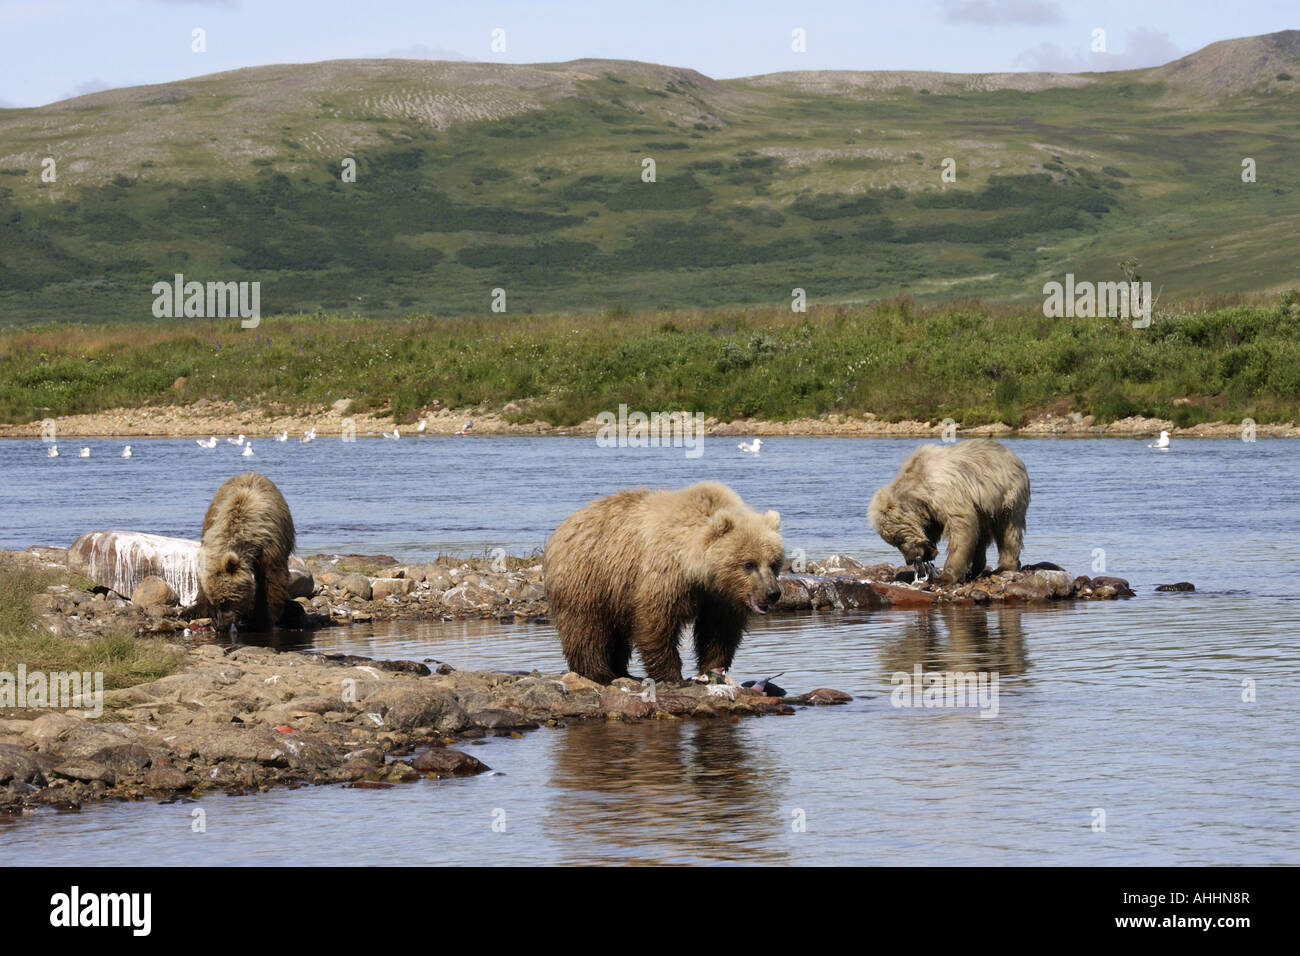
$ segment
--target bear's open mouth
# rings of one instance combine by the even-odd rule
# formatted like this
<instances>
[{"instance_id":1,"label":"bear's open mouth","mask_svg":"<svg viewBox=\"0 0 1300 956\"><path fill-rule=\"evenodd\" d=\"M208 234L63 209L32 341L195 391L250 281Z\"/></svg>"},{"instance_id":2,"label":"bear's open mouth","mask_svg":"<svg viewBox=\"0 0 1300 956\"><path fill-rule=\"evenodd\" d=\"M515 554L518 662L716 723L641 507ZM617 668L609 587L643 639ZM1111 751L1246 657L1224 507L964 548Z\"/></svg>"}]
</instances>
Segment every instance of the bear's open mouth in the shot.
<instances>
[{"instance_id":1,"label":"bear's open mouth","mask_svg":"<svg viewBox=\"0 0 1300 956\"><path fill-rule=\"evenodd\" d=\"M766 614L769 606L764 602L759 602L752 594L749 598L749 604L752 609L759 614Z\"/></svg>"}]
</instances>

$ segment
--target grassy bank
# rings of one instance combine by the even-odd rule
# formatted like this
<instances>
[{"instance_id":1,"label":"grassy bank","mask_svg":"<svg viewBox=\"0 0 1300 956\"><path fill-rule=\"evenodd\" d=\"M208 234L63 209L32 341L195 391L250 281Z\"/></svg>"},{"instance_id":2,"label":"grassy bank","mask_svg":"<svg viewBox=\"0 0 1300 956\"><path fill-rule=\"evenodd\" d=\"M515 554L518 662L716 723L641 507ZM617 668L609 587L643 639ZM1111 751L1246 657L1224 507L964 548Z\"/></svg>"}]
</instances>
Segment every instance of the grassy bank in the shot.
<instances>
[{"instance_id":1,"label":"grassy bank","mask_svg":"<svg viewBox=\"0 0 1300 956\"><path fill-rule=\"evenodd\" d=\"M178 665L181 655L177 649L155 640L138 640L126 633L85 641L57 637L39 626L39 619L33 604L35 598L52 584L67 584L74 587L85 587L87 583L64 572L38 569L10 554L0 554L0 671L16 674L20 664L29 672L103 672L105 689L125 687L157 679L173 671Z\"/></svg>"},{"instance_id":2,"label":"grassy bank","mask_svg":"<svg viewBox=\"0 0 1300 956\"><path fill-rule=\"evenodd\" d=\"M201 398L292 409L350 396L360 411L381 409L407 422L436 400L453 407L528 400L520 419L571 425L623 403L640 410L684 409L727 420L750 417L782 421L830 412L875 414L888 420L953 418L967 426L1003 421L1015 425L1042 411L1092 413L1100 423L1136 414L1172 419L1179 427L1217 420L1291 421L1300 417L1300 296L1290 292L1277 299L1193 304L1158 313L1150 328L1136 329L1117 319L1047 319L1038 308L994 308L974 303L924 309L905 299L854 308L682 311L592 316L502 316L455 319L416 317L393 322L316 316L268 317L256 331L201 320L18 329L0 333L0 419L15 422L122 407L186 404Z\"/></svg>"}]
</instances>

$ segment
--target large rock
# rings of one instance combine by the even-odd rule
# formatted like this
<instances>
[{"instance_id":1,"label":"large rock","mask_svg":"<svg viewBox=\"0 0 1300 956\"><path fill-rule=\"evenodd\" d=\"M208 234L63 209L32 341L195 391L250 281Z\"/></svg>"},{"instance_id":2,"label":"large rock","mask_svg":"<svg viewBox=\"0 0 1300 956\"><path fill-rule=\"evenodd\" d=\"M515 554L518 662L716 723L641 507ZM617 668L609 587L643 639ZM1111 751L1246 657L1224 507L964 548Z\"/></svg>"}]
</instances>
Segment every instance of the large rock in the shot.
<instances>
[{"instance_id":1,"label":"large rock","mask_svg":"<svg viewBox=\"0 0 1300 956\"><path fill-rule=\"evenodd\" d=\"M147 576L131 593L131 600L133 604L144 607L153 606L175 606L179 601L177 594L165 580L157 576Z\"/></svg>"},{"instance_id":2,"label":"large rock","mask_svg":"<svg viewBox=\"0 0 1300 956\"><path fill-rule=\"evenodd\" d=\"M149 577L160 577L173 591L182 605L192 606L199 597L199 541L125 531L95 531L80 535L67 552L67 565L69 570L120 594L132 594ZM308 567L296 556L291 556L289 564L289 597L310 597L314 591L314 583Z\"/></svg>"},{"instance_id":3,"label":"large rock","mask_svg":"<svg viewBox=\"0 0 1300 956\"><path fill-rule=\"evenodd\" d=\"M382 577L374 580L371 586L371 599L377 601L383 600L390 596L405 597L411 592L413 585L411 580L404 578L396 578Z\"/></svg>"},{"instance_id":4,"label":"large rock","mask_svg":"<svg viewBox=\"0 0 1300 956\"><path fill-rule=\"evenodd\" d=\"M415 758L411 765L419 772L439 777L475 775L490 769L474 757L461 751L445 748L435 748L421 754Z\"/></svg>"}]
</instances>

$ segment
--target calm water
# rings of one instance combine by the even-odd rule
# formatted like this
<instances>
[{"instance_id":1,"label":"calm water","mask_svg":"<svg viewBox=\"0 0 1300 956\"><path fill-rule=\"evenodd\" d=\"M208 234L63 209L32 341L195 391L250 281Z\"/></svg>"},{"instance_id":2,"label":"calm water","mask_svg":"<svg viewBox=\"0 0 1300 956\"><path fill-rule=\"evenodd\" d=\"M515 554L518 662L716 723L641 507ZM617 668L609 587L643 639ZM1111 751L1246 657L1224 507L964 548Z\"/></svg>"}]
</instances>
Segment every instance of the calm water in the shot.
<instances>
[{"instance_id":1,"label":"calm water","mask_svg":"<svg viewBox=\"0 0 1300 956\"><path fill-rule=\"evenodd\" d=\"M318 788L183 803L97 806L74 815L45 814L2 829L7 860L19 863L530 863L591 862L1247 864L1300 861L1300 717L1294 664L1300 628L1295 582L1300 566L1300 445L1285 442L1181 441L1165 454L1121 439L1008 441L1028 465L1034 487L1024 561L1050 560L1083 574L1104 557L1107 573L1128 577L1140 594L1130 602L1041 609L788 615L758 620L736 660L735 674L755 678L783 671L786 688L837 687L856 695L851 705L732 723L687 721L636 726L589 724L488 741L472 751L502 775L370 791ZM134 459L116 458L123 442L65 442L53 461L38 442L0 442L0 547L69 543L81 531L110 527L196 537L204 509L221 480L250 466L279 483L294 511L301 551L385 552L406 560L502 547L513 554L537 548L564 515L590 498L630 485L672 486L707 477L727 481L755 506L781 510L787 546L817 558L838 550L872 561L891 557L864 520L865 503L916 441L772 438L758 459L741 456L729 439L707 439L702 459L668 449L599 450L590 439L435 439L256 445L251 464L229 445L205 452L189 441L133 441ZM563 669L557 639L547 625L469 622L340 629L318 634L312 646L379 657L436 658L464 667ZM895 708L889 676L918 664L925 670L985 670L999 673L998 715L985 720L976 709ZM1154 594L1154 584L1195 581L1196 594ZM190 832L195 807L205 810L207 833ZM1246 680L1254 681L1256 702L1241 701ZM91 459L69 457L88 444Z\"/></svg>"}]
</instances>

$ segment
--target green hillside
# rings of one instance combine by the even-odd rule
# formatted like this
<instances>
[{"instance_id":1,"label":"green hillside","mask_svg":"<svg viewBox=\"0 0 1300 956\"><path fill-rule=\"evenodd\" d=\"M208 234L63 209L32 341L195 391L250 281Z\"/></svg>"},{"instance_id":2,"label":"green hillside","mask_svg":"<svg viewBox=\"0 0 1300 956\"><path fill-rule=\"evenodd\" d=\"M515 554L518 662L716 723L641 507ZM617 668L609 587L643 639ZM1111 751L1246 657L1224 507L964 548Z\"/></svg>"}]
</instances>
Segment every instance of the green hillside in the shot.
<instances>
[{"instance_id":1,"label":"green hillside","mask_svg":"<svg viewBox=\"0 0 1300 956\"><path fill-rule=\"evenodd\" d=\"M584 61L526 66L386 60L264 67L85 96L35 109L0 110L0 324L149 319L153 283L183 272L188 280L260 280L262 313L485 314L493 287L505 288L509 313L636 310L786 302L797 286L814 302L856 302L907 293L921 301L973 297L1033 304L1046 281L1070 272L1095 282L1121 278L1118 263L1132 258L1168 302L1208 293L1275 291L1300 285L1300 30L1219 43L1165 67L1111 74L788 73L717 82L691 70L619 61ZM1256 160L1258 182L1241 182L1242 157ZM341 182L342 162L355 158L357 182ZM41 181L45 156L57 163L57 182ZM656 163L657 182L642 183L642 160ZM955 160L956 184L940 180L946 158Z\"/></svg>"}]
</instances>

